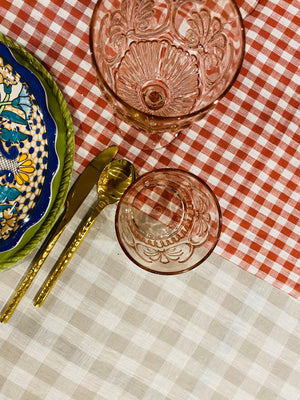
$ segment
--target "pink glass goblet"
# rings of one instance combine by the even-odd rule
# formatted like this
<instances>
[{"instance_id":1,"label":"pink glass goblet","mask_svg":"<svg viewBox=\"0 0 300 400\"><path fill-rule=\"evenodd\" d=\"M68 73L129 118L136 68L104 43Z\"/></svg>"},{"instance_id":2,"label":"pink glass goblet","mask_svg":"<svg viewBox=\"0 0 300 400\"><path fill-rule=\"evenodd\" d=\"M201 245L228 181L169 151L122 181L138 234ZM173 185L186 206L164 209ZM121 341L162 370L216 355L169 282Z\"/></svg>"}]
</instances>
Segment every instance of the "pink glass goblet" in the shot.
<instances>
[{"instance_id":1,"label":"pink glass goblet","mask_svg":"<svg viewBox=\"0 0 300 400\"><path fill-rule=\"evenodd\" d=\"M96 5L92 17L90 33L90 44L93 63L95 67L100 88L106 99L112 105L122 137L139 148L148 149L163 147L174 139L179 132L205 116L225 94L235 81L243 61L245 43L243 23L239 9L233 0L99 0Z\"/></svg>"}]
</instances>

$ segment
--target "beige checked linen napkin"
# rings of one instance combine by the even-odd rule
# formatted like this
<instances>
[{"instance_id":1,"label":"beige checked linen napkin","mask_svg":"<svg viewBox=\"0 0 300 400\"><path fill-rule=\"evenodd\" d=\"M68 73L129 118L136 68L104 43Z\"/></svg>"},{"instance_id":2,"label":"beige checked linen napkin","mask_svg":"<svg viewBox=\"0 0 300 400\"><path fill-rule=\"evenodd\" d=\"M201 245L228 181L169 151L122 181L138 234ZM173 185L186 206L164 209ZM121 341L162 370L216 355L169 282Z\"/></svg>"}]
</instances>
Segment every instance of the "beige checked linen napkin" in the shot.
<instances>
[{"instance_id":1,"label":"beige checked linen napkin","mask_svg":"<svg viewBox=\"0 0 300 400\"><path fill-rule=\"evenodd\" d=\"M300 400L300 302L213 253L203 265L187 273L176 276L161 276L145 272L130 262L122 252L116 239L114 228L114 205L104 211L41 308L32 307L32 299L76 227L96 198L95 190L81 208L57 244L39 274L8 323L0 325L0 400L213 400ZM0 307L4 305L28 267L31 256L16 267L1 274Z\"/></svg>"}]
</instances>

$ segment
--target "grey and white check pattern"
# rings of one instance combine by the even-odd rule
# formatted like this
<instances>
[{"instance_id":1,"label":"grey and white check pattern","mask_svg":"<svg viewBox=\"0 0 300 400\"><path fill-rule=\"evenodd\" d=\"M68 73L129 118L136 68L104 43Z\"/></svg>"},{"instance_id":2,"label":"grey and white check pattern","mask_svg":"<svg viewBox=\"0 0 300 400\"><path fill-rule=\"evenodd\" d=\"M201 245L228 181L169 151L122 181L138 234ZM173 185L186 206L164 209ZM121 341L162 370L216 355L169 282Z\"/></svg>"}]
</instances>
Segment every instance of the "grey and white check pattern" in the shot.
<instances>
[{"instance_id":1,"label":"grey and white check pattern","mask_svg":"<svg viewBox=\"0 0 300 400\"><path fill-rule=\"evenodd\" d=\"M160 276L145 272L130 262L122 252L116 240L113 221L115 210L114 205L104 210L42 307L38 309L33 307L32 299L80 220L96 198L94 190L69 226L8 323L0 326L0 400L229 400L300 400L300 304L288 295L214 254L201 266L185 274L174 276ZM17 267L1 274L0 307L4 305L28 267L31 256Z\"/></svg>"}]
</instances>

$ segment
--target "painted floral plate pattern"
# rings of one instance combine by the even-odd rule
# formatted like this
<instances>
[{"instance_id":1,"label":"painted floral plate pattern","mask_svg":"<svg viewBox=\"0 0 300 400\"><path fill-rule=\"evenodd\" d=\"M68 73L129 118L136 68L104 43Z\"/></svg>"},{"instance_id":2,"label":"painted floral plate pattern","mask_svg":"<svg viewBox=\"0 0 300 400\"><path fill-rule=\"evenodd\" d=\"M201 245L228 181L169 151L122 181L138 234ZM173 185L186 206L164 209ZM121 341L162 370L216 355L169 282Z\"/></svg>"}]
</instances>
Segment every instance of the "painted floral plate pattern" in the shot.
<instances>
[{"instance_id":1,"label":"painted floral plate pattern","mask_svg":"<svg viewBox=\"0 0 300 400\"><path fill-rule=\"evenodd\" d=\"M74 154L74 136L72 122L66 106L64 110L57 113L57 103L64 102L63 98L57 99L58 89L51 78L36 59L5 36L0 36L0 269L4 269L31 251L42 237L50 229L55 217L47 218L53 207L57 213L63 204L63 197L66 195L71 174ZM69 149L67 142L71 145Z\"/></svg>"}]
</instances>

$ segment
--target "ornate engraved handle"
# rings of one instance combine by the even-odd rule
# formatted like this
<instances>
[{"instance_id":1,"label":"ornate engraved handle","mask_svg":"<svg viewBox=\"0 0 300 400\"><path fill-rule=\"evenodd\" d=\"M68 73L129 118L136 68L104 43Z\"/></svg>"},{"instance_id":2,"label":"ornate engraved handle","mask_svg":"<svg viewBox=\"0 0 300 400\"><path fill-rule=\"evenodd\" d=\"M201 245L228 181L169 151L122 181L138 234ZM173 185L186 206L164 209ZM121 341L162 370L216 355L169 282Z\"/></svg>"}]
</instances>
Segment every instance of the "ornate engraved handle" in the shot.
<instances>
[{"instance_id":1,"label":"ornate engraved handle","mask_svg":"<svg viewBox=\"0 0 300 400\"><path fill-rule=\"evenodd\" d=\"M37 254L35 262L21 282L16 290L14 295L9 302L2 313L0 318L0 322L5 323L9 320L11 316L14 312L21 300L30 286L33 280L42 266L55 244L61 235L65 227L66 223L64 219L62 219L57 226L53 232L52 236L48 239Z\"/></svg>"},{"instance_id":2,"label":"ornate engraved handle","mask_svg":"<svg viewBox=\"0 0 300 400\"><path fill-rule=\"evenodd\" d=\"M34 303L35 306L40 307L43 303L69 262L75 253L102 210L108 203L100 202L97 206L85 220L82 227L75 233L74 238L61 257L58 261L56 266L48 278L43 286L38 293Z\"/></svg>"}]
</instances>

